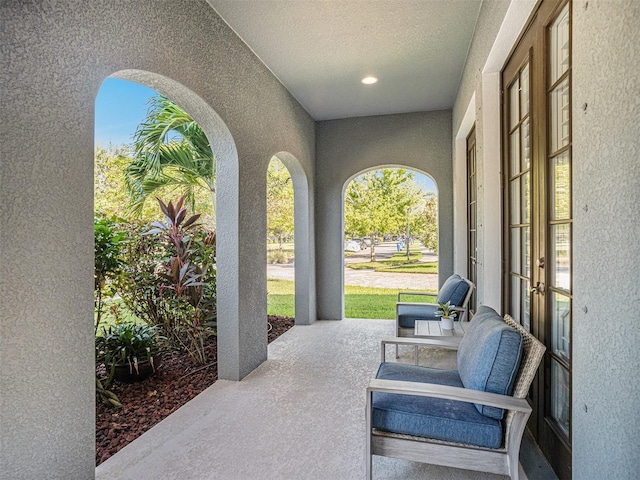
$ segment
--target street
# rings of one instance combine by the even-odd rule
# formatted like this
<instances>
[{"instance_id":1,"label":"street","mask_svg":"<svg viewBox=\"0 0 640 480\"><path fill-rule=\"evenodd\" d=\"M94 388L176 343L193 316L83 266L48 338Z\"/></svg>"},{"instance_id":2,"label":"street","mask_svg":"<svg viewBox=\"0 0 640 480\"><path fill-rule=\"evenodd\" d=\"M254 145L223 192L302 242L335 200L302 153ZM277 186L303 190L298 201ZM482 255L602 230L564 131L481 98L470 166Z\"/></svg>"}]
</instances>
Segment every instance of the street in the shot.
<instances>
[{"instance_id":1,"label":"street","mask_svg":"<svg viewBox=\"0 0 640 480\"><path fill-rule=\"evenodd\" d=\"M425 290L438 291L438 276L434 274L400 273L375 272L371 270L356 270L348 268L349 264L370 262L370 248L345 256L344 280L346 285L374 287L381 288L399 288L409 290ZM273 279L294 280L294 263L289 264L267 264L267 278ZM375 247L376 261L392 257L397 251L396 242L384 242ZM437 261L437 256L423 248L423 254L421 262L432 262Z\"/></svg>"}]
</instances>

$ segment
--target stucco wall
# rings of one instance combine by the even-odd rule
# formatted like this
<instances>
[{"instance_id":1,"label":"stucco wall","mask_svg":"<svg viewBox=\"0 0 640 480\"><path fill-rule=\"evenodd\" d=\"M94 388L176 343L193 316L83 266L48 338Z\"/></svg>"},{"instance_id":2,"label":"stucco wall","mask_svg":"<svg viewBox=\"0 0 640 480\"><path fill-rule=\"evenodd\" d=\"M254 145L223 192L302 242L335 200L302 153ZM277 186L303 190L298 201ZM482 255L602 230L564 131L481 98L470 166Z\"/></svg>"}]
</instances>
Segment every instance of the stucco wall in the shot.
<instances>
[{"instance_id":1,"label":"stucco wall","mask_svg":"<svg viewBox=\"0 0 640 480\"><path fill-rule=\"evenodd\" d=\"M582 0L573 2L573 90L573 209L574 221L573 244L573 427L572 431L573 479L617 478L634 479L640 469L638 432L640 428L639 356L636 347L640 338L640 289L636 286L640 259L640 225L637 220L637 207L640 203L640 176L638 169L640 154L640 73L640 55L636 46L640 44L640 3L633 0ZM474 91L475 97L479 169L485 170L485 174L499 174L499 164L491 171L487 172L486 140L493 137L486 135L488 109L499 112L499 104L487 102L487 82L496 85L494 77L514 40L499 42L488 51L492 35L504 40L506 23L500 26L506 8L523 7L524 1L500 2L484 2L453 113L453 136L457 134ZM479 203L479 217L484 223L492 213L486 203ZM484 234L479 237L484 255L491 251ZM611 327L606 322L613 316L618 319ZM486 199L488 191L480 195Z\"/></svg>"},{"instance_id":2,"label":"stucco wall","mask_svg":"<svg viewBox=\"0 0 640 480\"><path fill-rule=\"evenodd\" d=\"M580 0L573 3L573 184L574 192L573 273L573 479L607 478L624 479L637 478L640 470L640 361L640 290L638 283L640 268L640 223L637 216L640 203L640 26L640 3L635 0L590 0Z\"/></svg>"},{"instance_id":3,"label":"stucco wall","mask_svg":"<svg viewBox=\"0 0 640 480\"><path fill-rule=\"evenodd\" d=\"M317 310L319 319L342 319L344 311L343 304L343 190L347 181L360 172L381 166L397 165L414 169L428 174L435 180L438 190L439 212L439 275L441 284L452 272L453 244L452 205L451 129L451 111L429 112L353 118L321 122L317 122L316 150L317 154L316 181L316 234Z\"/></svg>"},{"instance_id":4,"label":"stucco wall","mask_svg":"<svg viewBox=\"0 0 640 480\"><path fill-rule=\"evenodd\" d=\"M1 477L15 479L92 479L94 468L93 234L93 185L94 99L104 78L118 71L127 79L139 71L154 73L140 75L195 116L217 147L219 194L219 320L220 376L240 379L266 358L265 178L268 162L275 153L289 152L307 177L309 196L313 199L314 121L203 0L96 1L68 0L53 2L1 2L0 10L1 86L3 118L0 134L0 237L3 255L0 264L0 305ZM313 249L313 220L295 237L307 238L306 258ZM306 272L308 301L314 301L312 263ZM313 201L305 209L312 215ZM305 311L314 312L312 304Z\"/></svg>"}]
</instances>

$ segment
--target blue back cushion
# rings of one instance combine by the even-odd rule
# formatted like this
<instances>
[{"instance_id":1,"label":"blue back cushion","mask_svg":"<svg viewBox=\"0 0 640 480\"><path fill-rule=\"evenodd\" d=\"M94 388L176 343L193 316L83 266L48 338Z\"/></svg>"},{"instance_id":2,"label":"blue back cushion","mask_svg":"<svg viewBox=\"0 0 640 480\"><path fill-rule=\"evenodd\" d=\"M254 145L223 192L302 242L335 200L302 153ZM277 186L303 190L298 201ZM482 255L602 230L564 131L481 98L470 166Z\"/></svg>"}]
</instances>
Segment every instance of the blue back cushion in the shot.
<instances>
[{"instance_id":1,"label":"blue back cushion","mask_svg":"<svg viewBox=\"0 0 640 480\"><path fill-rule=\"evenodd\" d=\"M461 306L469 289L469 284L456 274L452 274L445 282L439 292L437 298L437 302L446 304L448 302L456 306Z\"/></svg>"},{"instance_id":2,"label":"blue back cushion","mask_svg":"<svg viewBox=\"0 0 640 480\"><path fill-rule=\"evenodd\" d=\"M494 310L487 307L482 307L472 320L459 347L457 357L459 375L463 385L467 388L510 396L520 363L522 351L522 334L507 325L504 321ZM496 419L503 419L504 409L476 404L477 410L484 415Z\"/></svg>"}]
</instances>

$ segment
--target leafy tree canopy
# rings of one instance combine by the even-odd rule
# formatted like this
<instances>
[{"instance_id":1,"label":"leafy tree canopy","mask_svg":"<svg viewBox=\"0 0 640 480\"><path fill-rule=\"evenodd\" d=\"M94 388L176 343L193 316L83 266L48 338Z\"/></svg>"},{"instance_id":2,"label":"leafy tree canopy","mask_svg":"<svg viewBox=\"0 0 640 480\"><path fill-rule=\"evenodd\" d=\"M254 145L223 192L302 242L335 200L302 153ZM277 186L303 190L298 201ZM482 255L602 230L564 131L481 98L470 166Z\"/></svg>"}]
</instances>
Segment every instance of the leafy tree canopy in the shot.
<instances>
[{"instance_id":1,"label":"leafy tree canopy","mask_svg":"<svg viewBox=\"0 0 640 480\"><path fill-rule=\"evenodd\" d=\"M372 240L371 257L375 260L375 246L373 240L377 237L385 235L398 235L406 231L408 221L415 237L437 229L437 205L435 196L424 193L415 180L414 173L401 168L387 168L367 172L357 177L348 185L345 195L344 215L345 219L345 233L353 237L370 236ZM437 232L435 236L437 243Z\"/></svg>"},{"instance_id":2,"label":"leafy tree canopy","mask_svg":"<svg viewBox=\"0 0 640 480\"><path fill-rule=\"evenodd\" d=\"M280 246L281 251L284 239L292 236L294 232L294 193L293 186L290 174L285 165L278 159L274 157L270 162L267 172L267 225L268 235L277 238Z\"/></svg>"}]
</instances>

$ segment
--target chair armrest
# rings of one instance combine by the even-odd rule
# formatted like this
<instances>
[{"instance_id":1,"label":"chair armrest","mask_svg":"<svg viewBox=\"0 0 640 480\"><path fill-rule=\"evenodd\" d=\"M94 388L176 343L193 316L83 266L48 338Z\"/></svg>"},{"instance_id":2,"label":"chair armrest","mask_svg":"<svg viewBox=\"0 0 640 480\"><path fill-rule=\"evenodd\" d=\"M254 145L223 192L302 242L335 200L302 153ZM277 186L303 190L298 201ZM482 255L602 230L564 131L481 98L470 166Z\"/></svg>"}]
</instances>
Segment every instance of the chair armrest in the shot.
<instances>
[{"instance_id":1,"label":"chair armrest","mask_svg":"<svg viewBox=\"0 0 640 480\"><path fill-rule=\"evenodd\" d=\"M532 410L526 399L521 399L510 396L445 385L440 385L428 383L412 382L378 379L371 379L367 391L367 401L370 402L372 392L376 392L430 397L446 399L471 403L477 403L485 405L529 414Z\"/></svg>"},{"instance_id":2,"label":"chair armrest","mask_svg":"<svg viewBox=\"0 0 640 480\"><path fill-rule=\"evenodd\" d=\"M457 350L459 346L460 340L458 337L442 337L434 338L412 337L385 337L381 339L381 362L385 363L386 359L385 356L386 350L385 346L388 344L393 345L402 345L420 347L434 347Z\"/></svg>"},{"instance_id":3,"label":"chair armrest","mask_svg":"<svg viewBox=\"0 0 640 480\"><path fill-rule=\"evenodd\" d=\"M401 300L401 295L407 295L426 296L430 296L437 297L437 292L435 293L420 292L404 291L400 291L402 292L398 292L398 302L402 301Z\"/></svg>"}]
</instances>

